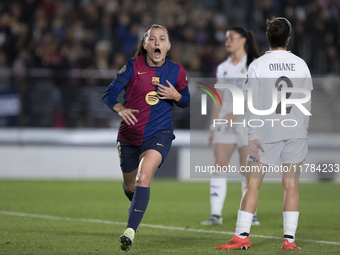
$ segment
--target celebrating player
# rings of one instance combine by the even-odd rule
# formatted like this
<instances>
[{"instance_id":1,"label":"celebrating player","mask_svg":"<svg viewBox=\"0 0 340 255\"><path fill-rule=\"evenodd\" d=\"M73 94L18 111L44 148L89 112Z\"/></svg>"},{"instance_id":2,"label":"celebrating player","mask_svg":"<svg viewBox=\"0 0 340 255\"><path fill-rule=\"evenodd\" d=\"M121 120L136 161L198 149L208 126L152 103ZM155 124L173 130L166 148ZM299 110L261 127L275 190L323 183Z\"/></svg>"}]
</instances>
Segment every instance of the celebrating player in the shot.
<instances>
[{"instance_id":1,"label":"celebrating player","mask_svg":"<svg viewBox=\"0 0 340 255\"><path fill-rule=\"evenodd\" d=\"M252 93L252 104L254 109L271 111L266 115L256 115L248 110L248 137L249 142L248 149L248 166L255 170L246 173L245 188L238 213L235 235L227 244L218 246L214 249L245 249L250 248L249 234L253 216L257 207L258 197L258 190L261 185L266 169L270 166L279 165L291 170L282 173L282 182L284 191L283 208L283 219L284 233L282 250L301 250L295 244L295 233L298 225L299 205L298 184L300 171L294 171L294 167L299 170L307 153L307 133L311 104L310 98L300 91L309 92L313 89L309 69L303 60L287 50L291 32L291 24L286 18L274 18L267 21L267 37L270 49L266 54L256 60L249 66L248 75L248 81L245 85L249 93ZM267 119L273 119L276 124L288 119L293 120L294 125L275 125L271 122L260 125L249 125L251 119L258 119L263 121ZM294 99L289 102L300 101L300 105L296 104L287 107L282 102L274 106L277 93L281 91L284 98ZM284 94L282 92L290 88L291 92ZM297 89L295 93L292 88ZM275 110L271 110L273 105Z\"/></svg>"},{"instance_id":2,"label":"celebrating player","mask_svg":"<svg viewBox=\"0 0 340 255\"><path fill-rule=\"evenodd\" d=\"M150 195L150 183L153 176L167 155L173 139L172 112L173 104L183 108L189 106L190 98L185 70L181 65L168 60L166 56L171 46L166 28L159 25L148 26L142 39L138 45L135 57L128 60L126 64L118 73L116 78L108 87L103 96L103 102L111 109L122 117L117 140L117 147L119 152L120 164L124 180L123 187L125 194L131 202L127 227L120 237L121 249L127 251L131 246L137 229L142 219L148 204ZM117 97L124 88L125 94L125 100L123 105L117 101Z\"/></svg>"},{"instance_id":3,"label":"celebrating player","mask_svg":"<svg viewBox=\"0 0 340 255\"><path fill-rule=\"evenodd\" d=\"M218 83L226 83L235 85L243 89L243 85L246 79L247 69L252 61L260 56L256 42L252 31L247 30L240 26L236 26L229 29L226 33L226 48L230 55L227 59L218 66L216 75L218 79ZM245 166L248 152L247 147L248 143L247 134L247 127L237 124L237 128L224 125L216 127L212 125L209 138L209 146L214 146L215 164L221 166L228 166L232 154L236 147L238 148L240 161L240 166ZM205 225L222 224L223 221L221 216L224 202L227 190L227 178L218 177L218 172L215 177L210 179L210 193L211 217L200 224ZM245 117L241 116L233 115L233 103L231 91L227 89L217 91L223 100L222 106L218 105L214 106L212 120L217 119L226 119L228 122L233 121L242 122ZM252 224L258 225L259 223L255 213ZM242 192L244 182L242 179Z\"/></svg>"}]
</instances>

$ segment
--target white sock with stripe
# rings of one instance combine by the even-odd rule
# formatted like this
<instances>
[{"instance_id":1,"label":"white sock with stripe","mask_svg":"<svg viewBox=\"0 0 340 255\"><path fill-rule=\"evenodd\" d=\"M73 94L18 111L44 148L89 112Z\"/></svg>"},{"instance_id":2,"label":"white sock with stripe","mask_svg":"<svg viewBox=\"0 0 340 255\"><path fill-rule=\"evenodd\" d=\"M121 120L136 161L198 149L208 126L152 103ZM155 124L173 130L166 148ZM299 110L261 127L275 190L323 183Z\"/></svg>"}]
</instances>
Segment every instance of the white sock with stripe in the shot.
<instances>
[{"instance_id":1,"label":"white sock with stripe","mask_svg":"<svg viewBox=\"0 0 340 255\"><path fill-rule=\"evenodd\" d=\"M250 230L253 217L253 214L248 212L239 210L238 213L237 221L236 226L235 235L241 238L245 238L244 239L249 235ZM247 234L248 234L248 235L244 235Z\"/></svg>"},{"instance_id":2,"label":"white sock with stripe","mask_svg":"<svg viewBox=\"0 0 340 255\"><path fill-rule=\"evenodd\" d=\"M289 243L291 243L295 241L295 235L298 224L299 211L284 211L283 214L283 219L284 235L284 239L287 239Z\"/></svg>"},{"instance_id":3,"label":"white sock with stripe","mask_svg":"<svg viewBox=\"0 0 340 255\"><path fill-rule=\"evenodd\" d=\"M221 216L224 203L226 195L227 189L227 179L225 178L211 178L210 181L210 197L211 211L211 215L216 215Z\"/></svg>"}]
</instances>

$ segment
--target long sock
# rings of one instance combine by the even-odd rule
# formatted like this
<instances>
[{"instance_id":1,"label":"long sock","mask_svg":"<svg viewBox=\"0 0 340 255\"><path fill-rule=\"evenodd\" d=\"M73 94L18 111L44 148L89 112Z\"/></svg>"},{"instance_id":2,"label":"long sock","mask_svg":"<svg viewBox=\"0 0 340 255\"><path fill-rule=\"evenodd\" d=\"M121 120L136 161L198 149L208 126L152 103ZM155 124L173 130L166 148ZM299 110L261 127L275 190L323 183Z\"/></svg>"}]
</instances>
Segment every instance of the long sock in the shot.
<instances>
[{"instance_id":1,"label":"long sock","mask_svg":"<svg viewBox=\"0 0 340 255\"><path fill-rule=\"evenodd\" d=\"M129 217L128 221L127 228L131 228L135 230L136 231L140 223L147 208L148 203L150 198L150 188L148 187L143 187L137 186L136 185L134 194L129 211Z\"/></svg>"},{"instance_id":2,"label":"long sock","mask_svg":"<svg viewBox=\"0 0 340 255\"><path fill-rule=\"evenodd\" d=\"M237 221L236 226L235 235L241 238L245 238L250 235L249 234L253 217L253 214L251 213L239 210L238 213Z\"/></svg>"},{"instance_id":3,"label":"long sock","mask_svg":"<svg viewBox=\"0 0 340 255\"><path fill-rule=\"evenodd\" d=\"M134 192L128 192L125 188L124 181L122 187L123 185L123 188L124 192L127 197L130 201L132 201L134 194Z\"/></svg>"},{"instance_id":4,"label":"long sock","mask_svg":"<svg viewBox=\"0 0 340 255\"><path fill-rule=\"evenodd\" d=\"M284 235L284 239L288 239L288 242L291 243L295 241L295 235L298 224L298 222L299 212L295 211L284 211L283 214L283 219Z\"/></svg>"},{"instance_id":5,"label":"long sock","mask_svg":"<svg viewBox=\"0 0 340 255\"><path fill-rule=\"evenodd\" d=\"M226 195L227 189L227 179L225 178L211 178L210 181L210 197L211 211L211 215L214 215L221 216L224 203Z\"/></svg>"}]
</instances>

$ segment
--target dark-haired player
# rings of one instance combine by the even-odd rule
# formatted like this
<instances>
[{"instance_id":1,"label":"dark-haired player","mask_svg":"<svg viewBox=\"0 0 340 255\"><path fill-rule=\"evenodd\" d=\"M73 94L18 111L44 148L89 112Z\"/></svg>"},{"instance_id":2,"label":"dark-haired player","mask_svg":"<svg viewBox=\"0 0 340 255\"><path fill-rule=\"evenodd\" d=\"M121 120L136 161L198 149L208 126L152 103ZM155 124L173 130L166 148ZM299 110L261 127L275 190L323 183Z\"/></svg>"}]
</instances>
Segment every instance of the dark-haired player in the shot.
<instances>
[{"instance_id":1,"label":"dark-haired player","mask_svg":"<svg viewBox=\"0 0 340 255\"><path fill-rule=\"evenodd\" d=\"M143 37L139 44L134 58L129 59L118 73L116 78L108 87L103 96L103 102L111 109L122 117L117 140L117 147L119 152L120 164L124 180L123 187L125 193L131 202L127 227L120 239L122 250L128 250L131 246L137 229L142 219L148 204L150 195L150 184L152 177L167 155L173 139L172 110L174 103L180 107L188 107L190 102L188 83L185 71L182 66L167 59L166 55L171 46L166 28L162 26L153 24L147 28ZM117 101L117 97L124 88L125 93L123 105Z\"/></svg>"},{"instance_id":2,"label":"dark-haired player","mask_svg":"<svg viewBox=\"0 0 340 255\"><path fill-rule=\"evenodd\" d=\"M270 166L277 166L282 164L282 169L287 170L282 172L282 182L284 191L283 208L283 214L284 238L281 250L301 250L295 244L295 233L298 225L299 205L298 184L301 164L307 153L307 133L311 104L310 98L302 93L288 93L284 95L291 99L303 101L304 112L295 104L286 108L286 115L282 114L282 107L276 107L273 103L272 95L274 90L274 96L285 87L296 88L310 93L313 88L309 69L303 60L287 50L291 32L291 24L286 18L274 18L267 21L267 37L270 49L266 54L254 61L249 67L246 88L248 92L252 91L253 108L259 110L268 110L274 105L274 111L268 115L262 115L248 114L248 119L274 119L276 124L286 119L294 120L296 124L289 127L281 125L274 125L269 121L260 127L256 125L248 126L248 166L256 170L246 173L245 188L237 218L235 236L226 244L218 246L214 249L245 249L250 248L249 234L253 215L257 207L258 197L258 192L265 174L264 170Z\"/></svg>"},{"instance_id":3,"label":"dark-haired player","mask_svg":"<svg viewBox=\"0 0 340 255\"><path fill-rule=\"evenodd\" d=\"M235 85L243 89L243 85L246 79L247 70L251 62L260 56L253 32L240 26L234 26L227 30L226 35L226 48L230 56L218 66L216 75L219 83L226 83ZM247 132L247 127L240 125L234 127L223 125L223 128L219 127L212 127L210 131L209 141L209 145L214 147L215 164L221 166L228 166L232 154L237 147L240 160L240 166L245 166L248 152L247 147L248 143ZM200 224L207 225L222 224L222 211L227 191L227 179L221 176L217 173L214 177L210 179L210 194L211 216ZM214 106L212 120L217 119L226 119L230 124L230 121L242 122L246 116L241 116L233 115L233 99L230 89L218 90L218 92L223 101L222 105ZM252 225L260 225L255 213L253 220ZM242 193L243 191L244 182L242 179Z\"/></svg>"}]
</instances>

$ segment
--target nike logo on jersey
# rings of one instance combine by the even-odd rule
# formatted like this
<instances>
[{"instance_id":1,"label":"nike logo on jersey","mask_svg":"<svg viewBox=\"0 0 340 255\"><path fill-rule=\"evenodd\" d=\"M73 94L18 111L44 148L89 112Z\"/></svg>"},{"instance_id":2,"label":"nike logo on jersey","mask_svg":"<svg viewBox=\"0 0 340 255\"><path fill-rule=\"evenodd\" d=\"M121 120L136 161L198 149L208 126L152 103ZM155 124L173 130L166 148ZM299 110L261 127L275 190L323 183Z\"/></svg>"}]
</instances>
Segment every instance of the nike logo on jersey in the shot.
<instances>
[{"instance_id":1,"label":"nike logo on jersey","mask_svg":"<svg viewBox=\"0 0 340 255\"><path fill-rule=\"evenodd\" d=\"M138 70L138 75L139 75L147 73L148 72L139 72Z\"/></svg>"},{"instance_id":2,"label":"nike logo on jersey","mask_svg":"<svg viewBox=\"0 0 340 255\"><path fill-rule=\"evenodd\" d=\"M134 209L135 212L142 212L144 211L140 210Z\"/></svg>"},{"instance_id":3,"label":"nike logo on jersey","mask_svg":"<svg viewBox=\"0 0 340 255\"><path fill-rule=\"evenodd\" d=\"M164 147L165 146L159 143L156 144L159 146L160 146Z\"/></svg>"}]
</instances>

